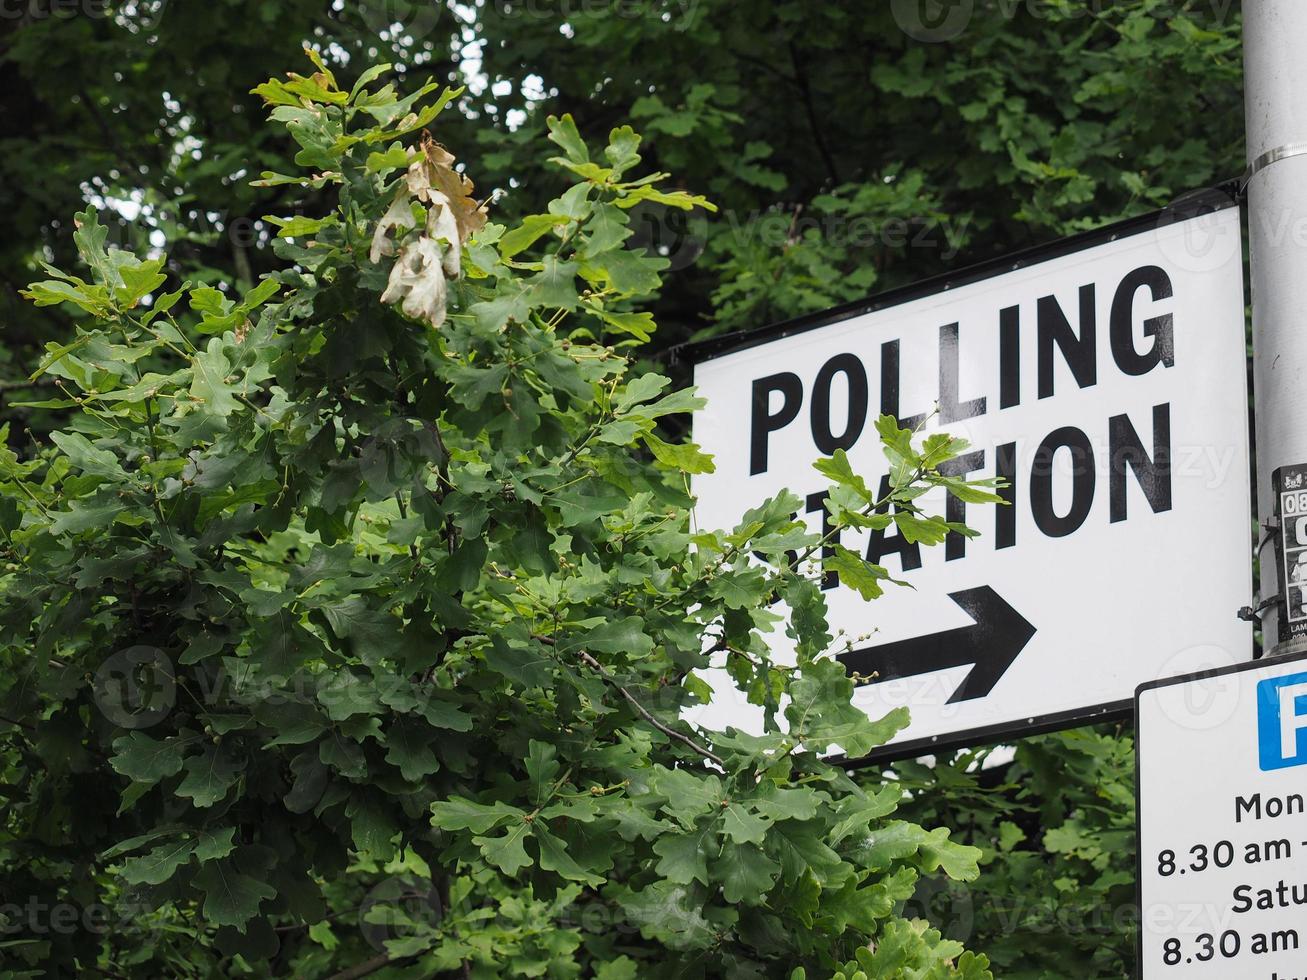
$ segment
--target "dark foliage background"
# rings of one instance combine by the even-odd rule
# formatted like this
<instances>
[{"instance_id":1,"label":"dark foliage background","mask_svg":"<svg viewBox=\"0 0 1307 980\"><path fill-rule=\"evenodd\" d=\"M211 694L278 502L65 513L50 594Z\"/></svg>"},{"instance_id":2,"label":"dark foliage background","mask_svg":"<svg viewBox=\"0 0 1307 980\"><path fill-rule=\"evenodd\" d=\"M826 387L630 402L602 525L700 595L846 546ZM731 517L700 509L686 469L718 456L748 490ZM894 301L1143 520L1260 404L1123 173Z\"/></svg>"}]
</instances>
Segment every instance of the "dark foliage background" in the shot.
<instances>
[{"instance_id":1,"label":"dark foliage background","mask_svg":"<svg viewBox=\"0 0 1307 980\"><path fill-rule=\"evenodd\" d=\"M634 213L640 241L672 261L654 310L661 326L655 348L790 317L1163 205L1181 193L1225 179L1243 168L1239 4L1222 0L981 0L954 5L966 15L930 30L917 3L777 0L593 0L451 3L214 0L117 3L10 0L0 10L0 395L18 454L57 421L49 410L12 407L51 380L25 381L43 344L68 336L70 326L58 309L34 309L17 296L45 262L73 266L69 216L91 202L100 206L112 240L134 250L167 249L172 280L255 282L274 265L265 213L285 214L276 197L247 183L294 152L252 95L234 97L298 61L304 43L324 51L347 90L362 65L390 60L403 78L467 84L456 109L441 117L439 138L475 164L480 189L494 189L501 216L538 212L565 184L539 170L547 113L570 112L592 144L627 120L645 133L644 162L716 202L716 215ZM919 896L972 948L988 952L1000 977L1124 976L1132 960L1132 756L1128 731L1077 731L1025 741L1010 760L980 771L974 753L935 767L900 765L897 775L915 787L911 818L946 825L985 850L984 874L976 885L944 884Z\"/></svg>"}]
</instances>

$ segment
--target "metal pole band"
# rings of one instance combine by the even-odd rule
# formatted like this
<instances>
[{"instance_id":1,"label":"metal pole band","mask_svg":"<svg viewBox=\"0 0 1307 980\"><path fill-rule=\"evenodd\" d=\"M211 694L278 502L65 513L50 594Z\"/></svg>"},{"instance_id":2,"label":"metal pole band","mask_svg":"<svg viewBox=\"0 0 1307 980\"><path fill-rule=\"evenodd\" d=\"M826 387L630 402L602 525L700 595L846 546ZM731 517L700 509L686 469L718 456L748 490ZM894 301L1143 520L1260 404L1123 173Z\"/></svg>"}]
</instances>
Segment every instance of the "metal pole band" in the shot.
<instances>
[{"instance_id":1,"label":"metal pole band","mask_svg":"<svg viewBox=\"0 0 1307 980\"><path fill-rule=\"evenodd\" d=\"M1241 192L1246 189L1251 180L1256 174L1270 166L1283 160L1307 154L1307 142L1295 142L1273 148L1260 155L1249 164L1242 177L1240 186Z\"/></svg>"}]
</instances>

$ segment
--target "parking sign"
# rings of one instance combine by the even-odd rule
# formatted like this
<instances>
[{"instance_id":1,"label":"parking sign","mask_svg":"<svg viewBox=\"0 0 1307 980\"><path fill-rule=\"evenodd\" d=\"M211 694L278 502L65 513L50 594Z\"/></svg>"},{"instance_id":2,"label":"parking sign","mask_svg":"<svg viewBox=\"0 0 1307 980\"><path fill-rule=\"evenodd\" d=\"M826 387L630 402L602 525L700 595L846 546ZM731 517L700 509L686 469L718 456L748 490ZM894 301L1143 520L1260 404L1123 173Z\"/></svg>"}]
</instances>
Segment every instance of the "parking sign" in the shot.
<instances>
[{"instance_id":1,"label":"parking sign","mask_svg":"<svg viewBox=\"0 0 1307 980\"><path fill-rule=\"evenodd\" d=\"M1307 715L1307 653L1161 681L1141 687L1137 693L1140 918L1139 947L1141 979L1228 980L1247 978L1303 978L1307 952Z\"/></svg>"}]
</instances>

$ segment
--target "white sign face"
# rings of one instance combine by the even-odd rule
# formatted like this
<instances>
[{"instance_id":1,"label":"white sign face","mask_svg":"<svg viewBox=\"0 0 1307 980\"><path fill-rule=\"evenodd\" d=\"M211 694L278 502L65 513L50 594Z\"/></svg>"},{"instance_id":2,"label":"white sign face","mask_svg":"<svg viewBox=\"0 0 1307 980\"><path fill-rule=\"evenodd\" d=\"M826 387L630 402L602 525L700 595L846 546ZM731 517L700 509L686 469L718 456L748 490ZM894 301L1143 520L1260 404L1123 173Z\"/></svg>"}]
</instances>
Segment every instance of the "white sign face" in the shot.
<instances>
[{"instance_id":1,"label":"white sign face","mask_svg":"<svg viewBox=\"0 0 1307 980\"><path fill-rule=\"evenodd\" d=\"M1138 744L1141 976L1143 980L1260 978L1288 980L1307 976L1307 737L1307 657L1280 658L1148 686L1138 693Z\"/></svg>"},{"instance_id":2,"label":"white sign face","mask_svg":"<svg viewBox=\"0 0 1307 980\"><path fill-rule=\"evenodd\" d=\"M820 530L825 482L810 464L842 447L874 489L889 471L873 423L884 412L925 433L944 429L972 443L953 473L1006 479L1010 506L966 505L940 491L921 499L923 509L972 526L981 536L924 548L891 529L844 533L841 542L915 588L893 588L872 604L834 581L823 581L840 658L852 669L879 679L858 689L857 703L876 718L900 704L911 708L911 725L887 749L902 754L1071 724L1107 712L1127 712L1136 686L1145 681L1251 658L1251 627L1235 616L1251 597L1249 462L1241 240L1238 209L1229 208L1197 217L1136 222L1064 244L1061 254L893 304L876 304L744 338L738 348L697 361L694 380L708 404L694 419L694 439L715 458L716 471L694 479L699 527L733 528L745 510L787 487L806 502L809 527ZM717 701L696 719L707 726L757 730L759 713L723 683ZM782 663L794 655L790 641L777 634L773 652Z\"/></svg>"}]
</instances>

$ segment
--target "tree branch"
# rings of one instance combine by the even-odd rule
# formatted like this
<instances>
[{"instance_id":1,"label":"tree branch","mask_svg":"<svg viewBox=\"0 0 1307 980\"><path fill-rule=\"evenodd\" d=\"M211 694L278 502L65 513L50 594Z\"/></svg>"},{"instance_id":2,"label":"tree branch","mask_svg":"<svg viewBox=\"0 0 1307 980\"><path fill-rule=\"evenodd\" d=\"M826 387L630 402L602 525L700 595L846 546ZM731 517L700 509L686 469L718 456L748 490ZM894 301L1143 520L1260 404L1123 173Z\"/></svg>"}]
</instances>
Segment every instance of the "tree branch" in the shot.
<instances>
[{"instance_id":1,"label":"tree branch","mask_svg":"<svg viewBox=\"0 0 1307 980\"><path fill-rule=\"evenodd\" d=\"M580 659L595 670L621 693L643 719L665 735L681 742L702 756L725 768L725 763L721 758L709 750L699 745L687 736L672 729L659 721L624 687L616 682L595 658L584 651L579 651Z\"/></svg>"},{"instance_id":2,"label":"tree branch","mask_svg":"<svg viewBox=\"0 0 1307 980\"><path fill-rule=\"evenodd\" d=\"M794 68L797 82L802 94L810 127L817 147L823 159L829 176L833 184L840 184L840 180L834 159L821 131L811 90L807 75L803 67L799 52L795 43L791 40L789 47L791 62Z\"/></svg>"},{"instance_id":3,"label":"tree branch","mask_svg":"<svg viewBox=\"0 0 1307 980\"><path fill-rule=\"evenodd\" d=\"M355 980L369 975L389 966L395 966L412 961L416 957L410 956L393 958L388 954L383 953L362 962L344 970L331 975L327 980Z\"/></svg>"},{"instance_id":4,"label":"tree branch","mask_svg":"<svg viewBox=\"0 0 1307 980\"><path fill-rule=\"evenodd\" d=\"M732 48L728 46L727 53L741 60L745 61L774 75L789 84L802 87L798 79L784 73L769 61Z\"/></svg>"},{"instance_id":5,"label":"tree branch","mask_svg":"<svg viewBox=\"0 0 1307 980\"><path fill-rule=\"evenodd\" d=\"M51 377L40 377L42 378L10 381L0 381L0 392L23 390L42 387L53 387L58 385L58 379Z\"/></svg>"},{"instance_id":6,"label":"tree branch","mask_svg":"<svg viewBox=\"0 0 1307 980\"><path fill-rule=\"evenodd\" d=\"M662 723L654 716L591 655L582 649L578 654L579 659L593 669L608 683L620 692L642 718L656 729L671 738L680 742L724 769L726 768L724 761L710 750L698 744L694 740ZM532 634L532 638L551 646L557 646L553 638L540 634Z\"/></svg>"},{"instance_id":7,"label":"tree branch","mask_svg":"<svg viewBox=\"0 0 1307 980\"><path fill-rule=\"evenodd\" d=\"M93 98L85 85L79 87L78 94L86 111L100 131L105 142L117 158L120 166L128 173L138 177L143 169L124 148L101 112L99 106Z\"/></svg>"}]
</instances>

